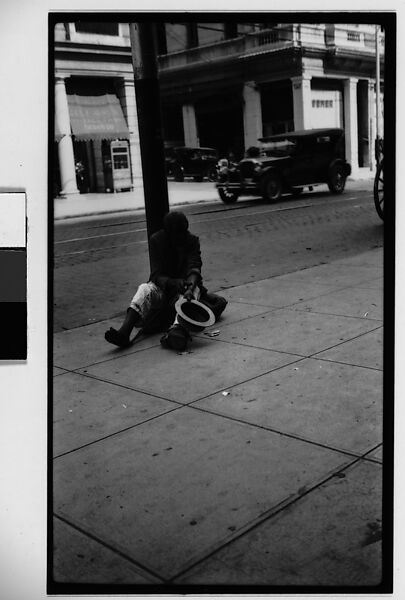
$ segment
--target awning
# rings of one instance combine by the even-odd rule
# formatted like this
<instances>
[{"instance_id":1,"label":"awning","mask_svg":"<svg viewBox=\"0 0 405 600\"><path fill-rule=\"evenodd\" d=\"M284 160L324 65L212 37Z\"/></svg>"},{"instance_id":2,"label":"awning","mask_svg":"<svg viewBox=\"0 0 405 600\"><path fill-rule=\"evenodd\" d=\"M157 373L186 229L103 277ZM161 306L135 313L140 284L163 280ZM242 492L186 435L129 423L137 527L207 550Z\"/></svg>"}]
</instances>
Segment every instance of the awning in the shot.
<instances>
[{"instance_id":1,"label":"awning","mask_svg":"<svg viewBox=\"0 0 405 600\"><path fill-rule=\"evenodd\" d=\"M67 94L72 132L76 140L100 140L104 139L129 138L129 130L118 98L112 94L108 94L100 96L87 96L71 95Z\"/></svg>"}]
</instances>

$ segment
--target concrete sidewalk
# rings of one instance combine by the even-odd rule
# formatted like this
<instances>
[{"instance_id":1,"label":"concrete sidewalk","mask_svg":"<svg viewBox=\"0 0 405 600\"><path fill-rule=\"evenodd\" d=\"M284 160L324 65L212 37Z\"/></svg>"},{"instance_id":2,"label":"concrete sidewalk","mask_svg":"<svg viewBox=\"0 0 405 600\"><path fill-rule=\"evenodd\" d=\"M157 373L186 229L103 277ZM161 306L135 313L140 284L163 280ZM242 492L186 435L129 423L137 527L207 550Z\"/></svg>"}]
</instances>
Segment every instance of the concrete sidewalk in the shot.
<instances>
[{"instance_id":1,"label":"concrete sidewalk","mask_svg":"<svg viewBox=\"0 0 405 600\"><path fill-rule=\"evenodd\" d=\"M108 214L120 212L139 211L145 211L143 185L139 184L132 191L115 193L95 193L75 195L65 198L55 198L54 203L54 214L55 220L59 220L69 218ZM170 207L209 201L218 201L218 194L214 183L208 182L199 183L187 180L181 183L172 181L168 182L169 203Z\"/></svg>"},{"instance_id":2,"label":"concrete sidewalk","mask_svg":"<svg viewBox=\"0 0 405 600\"><path fill-rule=\"evenodd\" d=\"M54 214L55 220L132 211L144 211L144 194L142 184L138 184L132 192L106 193L96 193L75 195L64 198L55 198L54 203ZM199 183L189 179L181 182L168 181L169 206L172 207L203 202L220 202L217 190L214 183L206 181ZM357 180L348 179L346 186L346 191L365 190L371 190L373 183L373 173L365 168ZM327 184L316 186L316 190L328 191Z\"/></svg>"},{"instance_id":3,"label":"concrete sidewalk","mask_svg":"<svg viewBox=\"0 0 405 600\"><path fill-rule=\"evenodd\" d=\"M337 586L376 586L381 578L382 377L382 248L361 255L225 290L229 303L221 320L210 329L218 335L196 334L187 353L179 353L161 348L158 335L149 336L127 350L114 349L103 340L104 331L118 320L104 321L54 335L54 577L57 582L131 584L159 592L161 584L175 584L170 593L179 593L194 585Z\"/></svg>"}]
</instances>

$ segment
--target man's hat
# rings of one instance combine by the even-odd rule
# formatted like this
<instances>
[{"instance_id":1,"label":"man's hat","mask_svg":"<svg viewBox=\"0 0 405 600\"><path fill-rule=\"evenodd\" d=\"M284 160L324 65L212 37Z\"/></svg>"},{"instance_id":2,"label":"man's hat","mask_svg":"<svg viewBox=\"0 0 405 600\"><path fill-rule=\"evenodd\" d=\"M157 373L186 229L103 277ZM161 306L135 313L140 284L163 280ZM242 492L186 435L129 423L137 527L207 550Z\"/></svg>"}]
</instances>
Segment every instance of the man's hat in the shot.
<instances>
[{"instance_id":1,"label":"man's hat","mask_svg":"<svg viewBox=\"0 0 405 600\"><path fill-rule=\"evenodd\" d=\"M188 300L181 296L177 301L175 305L176 313L177 311L178 322L189 330L199 332L215 323L215 318L214 314L210 308L196 299Z\"/></svg>"}]
</instances>

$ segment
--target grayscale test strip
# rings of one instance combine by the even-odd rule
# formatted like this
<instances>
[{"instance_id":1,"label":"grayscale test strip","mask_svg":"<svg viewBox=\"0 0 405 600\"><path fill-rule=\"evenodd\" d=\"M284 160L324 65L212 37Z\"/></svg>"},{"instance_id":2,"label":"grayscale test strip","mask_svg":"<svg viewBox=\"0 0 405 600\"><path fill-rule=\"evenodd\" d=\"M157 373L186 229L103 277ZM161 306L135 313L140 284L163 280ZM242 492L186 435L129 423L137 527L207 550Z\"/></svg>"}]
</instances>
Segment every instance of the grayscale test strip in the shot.
<instances>
[{"instance_id":1,"label":"grayscale test strip","mask_svg":"<svg viewBox=\"0 0 405 600\"><path fill-rule=\"evenodd\" d=\"M27 356L27 258L26 235L26 193L20 192L0 192L0 315L2 327L0 338L0 360L25 360Z\"/></svg>"}]
</instances>

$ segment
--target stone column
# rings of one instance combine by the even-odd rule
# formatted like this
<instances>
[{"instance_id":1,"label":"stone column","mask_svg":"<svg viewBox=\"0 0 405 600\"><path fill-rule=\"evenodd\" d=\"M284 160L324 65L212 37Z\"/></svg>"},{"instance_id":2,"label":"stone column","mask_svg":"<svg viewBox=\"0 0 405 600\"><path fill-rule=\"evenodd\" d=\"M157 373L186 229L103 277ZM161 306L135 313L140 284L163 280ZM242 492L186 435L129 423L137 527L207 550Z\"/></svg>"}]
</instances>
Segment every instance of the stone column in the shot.
<instances>
[{"instance_id":1,"label":"stone column","mask_svg":"<svg viewBox=\"0 0 405 600\"><path fill-rule=\"evenodd\" d=\"M263 124L262 119L261 96L260 90L256 86L255 82L245 82L243 89L243 99L244 105L243 110L244 132L244 138L245 150L251 146L258 146L258 138L263 137Z\"/></svg>"},{"instance_id":2,"label":"stone column","mask_svg":"<svg viewBox=\"0 0 405 600\"><path fill-rule=\"evenodd\" d=\"M344 113L345 133L346 155L346 160L351 164L352 170L352 177L356 177L358 174L359 165L358 160L358 132L357 109L357 87L358 79L350 77L344 81Z\"/></svg>"},{"instance_id":3,"label":"stone column","mask_svg":"<svg viewBox=\"0 0 405 600\"><path fill-rule=\"evenodd\" d=\"M58 148L59 164L61 183L61 195L65 196L79 193L76 183L75 163L73 149L73 145L71 133L69 110L64 77L57 76L55 83L55 121L62 137L58 143Z\"/></svg>"},{"instance_id":4,"label":"stone column","mask_svg":"<svg viewBox=\"0 0 405 600\"><path fill-rule=\"evenodd\" d=\"M375 154L375 142L377 134L376 125L376 95L375 86L376 84L374 79L370 79L368 92L369 92L369 124L370 154L370 170L374 171L376 167Z\"/></svg>"},{"instance_id":5,"label":"stone column","mask_svg":"<svg viewBox=\"0 0 405 600\"><path fill-rule=\"evenodd\" d=\"M142 170L139 135L135 88L134 80L123 80L123 84L120 91L120 99L124 115L126 119L129 131L129 141L131 164L132 178L134 186L142 185Z\"/></svg>"},{"instance_id":6,"label":"stone column","mask_svg":"<svg viewBox=\"0 0 405 600\"><path fill-rule=\"evenodd\" d=\"M184 140L185 146L199 147L199 139L198 135L197 128L196 118L194 105L190 104L186 104L182 106L183 122L184 136Z\"/></svg>"},{"instance_id":7,"label":"stone column","mask_svg":"<svg viewBox=\"0 0 405 600\"><path fill-rule=\"evenodd\" d=\"M369 98L369 84L368 80L359 80L357 92L358 96L358 162L360 168L370 168L370 153L372 150L372 144L370 136L370 113L369 109L370 105Z\"/></svg>"},{"instance_id":8,"label":"stone column","mask_svg":"<svg viewBox=\"0 0 405 600\"><path fill-rule=\"evenodd\" d=\"M310 129L313 127L312 122L312 109L311 86L311 76L305 75L291 78L292 83L293 95L294 127L295 130Z\"/></svg>"}]
</instances>

